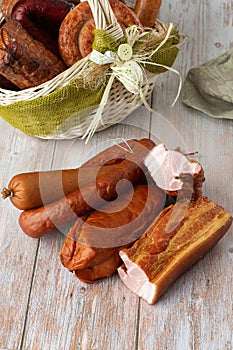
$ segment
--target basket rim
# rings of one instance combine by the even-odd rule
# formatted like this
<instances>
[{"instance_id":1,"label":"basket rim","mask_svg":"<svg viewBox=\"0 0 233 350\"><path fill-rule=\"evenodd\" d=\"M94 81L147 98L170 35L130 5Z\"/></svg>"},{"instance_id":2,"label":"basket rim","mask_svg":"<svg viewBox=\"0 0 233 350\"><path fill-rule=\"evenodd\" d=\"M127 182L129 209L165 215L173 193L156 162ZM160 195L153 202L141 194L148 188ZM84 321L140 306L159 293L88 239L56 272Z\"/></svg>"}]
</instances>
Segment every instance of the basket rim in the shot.
<instances>
[{"instance_id":1,"label":"basket rim","mask_svg":"<svg viewBox=\"0 0 233 350\"><path fill-rule=\"evenodd\" d=\"M47 96L51 93L63 88L73 81L78 78L78 76L89 60L90 53L89 55L83 58L53 78L37 86L18 91L9 90L0 88L0 99L1 101L0 106L5 107L13 104L19 102L28 101L36 99L42 97ZM165 30L165 25L161 21L157 19L155 23L155 27L157 26L161 30ZM4 20L4 16L0 10L0 27Z\"/></svg>"},{"instance_id":2,"label":"basket rim","mask_svg":"<svg viewBox=\"0 0 233 350\"><path fill-rule=\"evenodd\" d=\"M1 106L5 106L10 105L17 102L28 101L41 97L45 96L64 87L70 83L76 78L83 68L88 61L90 54L78 61L70 67L65 70L51 79L37 86L17 91L14 91L0 88L0 92ZM105 19L106 15L105 11L102 10L101 1L96 4L94 1L95 6L93 7L91 0L89 4L91 8L97 26L102 27L103 23L100 19ZM112 21L115 23L117 23L115 16L107 0L102 0L105 7L109 7L108 20ZM5 19L3 14L0 9L0 28ZM97 7L99 7L100 11L98 11L101 15L97 16Z\"/></svg>"},{"instance_id":3,"label":"basket rim","mask_svg":"<svg viewBox=\"0 0 233 350\"><path fill-rule=\"evenodd\" d=\"M0 87L0 95L1 101L0 105L5 106L10 105L17 102L28 101L47 95L65 86L77 77L78 74L89 59L89 55L78 61L73 65L53 78L37 86L18 91L4 89ZM0 12L0 28L5 19L1 11ZM5 101L9 97L9 102ZM50 86L47 85L52 85Z\"/></svg>"}]
</instances>

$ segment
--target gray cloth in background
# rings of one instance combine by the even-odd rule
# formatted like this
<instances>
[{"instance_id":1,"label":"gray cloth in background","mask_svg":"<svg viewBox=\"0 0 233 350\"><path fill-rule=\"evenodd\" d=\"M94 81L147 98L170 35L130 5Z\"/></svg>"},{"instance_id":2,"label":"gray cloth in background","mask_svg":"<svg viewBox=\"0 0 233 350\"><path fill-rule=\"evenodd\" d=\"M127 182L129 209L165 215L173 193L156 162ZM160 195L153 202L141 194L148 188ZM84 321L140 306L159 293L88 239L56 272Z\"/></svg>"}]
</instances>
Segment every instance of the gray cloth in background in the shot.
<instances>
[{"instance_id":1,"label":"gray cloth in background","mask_svg":"<svg viewBox=\"0 0 233 350\"><path fill-rule=\"evenodd\" d=\"M198 67L193 68L189 71L184 83L182 95L183 103L191 107L201 111L212 117L233 119L233 48L217 58L213 59Z\"/></svg>"}]
</instances>

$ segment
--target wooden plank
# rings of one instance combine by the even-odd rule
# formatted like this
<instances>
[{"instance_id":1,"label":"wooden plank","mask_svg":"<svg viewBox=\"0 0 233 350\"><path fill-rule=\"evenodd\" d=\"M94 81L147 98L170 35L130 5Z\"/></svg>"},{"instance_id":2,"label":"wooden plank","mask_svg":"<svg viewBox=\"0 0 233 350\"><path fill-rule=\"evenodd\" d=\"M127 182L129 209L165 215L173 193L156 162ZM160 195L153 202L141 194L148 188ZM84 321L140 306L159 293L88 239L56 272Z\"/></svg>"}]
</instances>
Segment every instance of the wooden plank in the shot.
<instances>
[{"instance_id":1,"label":"wooden plank","mask_svg":"<svg viewBox=\"0 0 233 350\"><path fill-rule=\"evenodd\" d=\"M31 280L33 273L35 258L38 246L38 242L26 236L20 229L18 223L19 210L12 206L9 200L5 201L1 200L0 213L1 222L0 229L0 252L1 256L0 277L0 289L1 293L0 304L0 322L1 326L0 337L0 348L13 349L19 349L23 332L26 312L27 312L28 299L30 294ZM1 132L0 145L0 162L1 170L0 189L7 185L12 176L20 172L31 171L35 169L40 162L40 158L45 142L25 136L19 131L15 130L2 120L0 120L0 128ZM52 149L53 142L48 142L49 146Z\"/></svg>"},{"instance_id":2,"label":"wooden plank","mask_svg":"<svg viewBox=\"0 0 233 350\"><path fill-rule=\"evenodd\" d=\"M207 256L177 281L158 302L155 306L149 306L125 288L117 275L89 286L81 283L62 267L59 258L59 253L65 237L57 231L37 241L25 236L20 230L17 221L18 211L7 202L3 202L0 208L0 244L1 249L0 288L1 292L0 305L0 348L12 350L19 349L36 350L117 349L129 349L150 350L154 349L205 350L231 350L233 346L233 297L231 292L233 285L232 267L233 255L233 232L232 228L227 234ZM87 148L80 140L62 141L44 141L30 138L11 128L4 121L0 120L1 137L0 141L1 187L6 184L15 173L32 170L76 166L106 146L109 141L117 138L144 137L151 133L153 139L164 142L170 148L180 147L185 152L199 151L197 158L203 165L206 175L205 194L223 206L229 211L233 213L232 190L232 152L233 126L232 121L212 119L181 104L181 100L171 109L171 104L176 95L178 80L174 74L168 72L159 78L153 100L153 106L162 116L155 114L150 117L149 113L142 107L119 125L108 129L96 135ZM232 46L232 1L176 1L163 0L160 16L162 20L177 23L182 32L191 36L182 48L175 66L184 78L189 68L219 55ZM123 124L134 124L129 128Z\"/></svg>"},{"instance_id":3,"label":"wooden plank","mask_svg":"<svg viewBox=\"0 0 233 350\"><path fill-rule=\"evenodd\" d=\"M231 291L233 286L232 265L232 247L233 229L231 228L227 234L209 254L189 271L177 280L174 284L154 306L150 306L144 301L140 300L140 316L138 349L175 349L184 350L231 349L233 345L233 322L232 318L233 300ZM203 114L187 108L180 101L172 108L170 107L172 99L177 88L177 80L173 73L167 73L159 79L160 89L155 91L153 107L160 111L166 120L152 116L152 132L156 132L170 148L181 147L182 151L189 152L198 151L199 153L196 157L203 165L206 175L206 182L204 186L204 193L232 213L233 209L232 194L233 187L231 179L232 169L232 152L233 128L232 121L209 118ZM161 16L177 23L182 33L190 33L190 38L182 49L176 64L176 68L184 78L189 68L219 55L232 45L230 41L232 31L230 10L231 2L218 1L206 2L174 1L170 2L165 0L161 10ZM213 21L213 17L219 20Z\"/></svg>"},{"instance_id":4,"label":"wooden plank","mask_svg":"<svg viewBox=\"0 0 233 350\"><path fill-rule=\"evenodd\" d=\"M87 285L81 282L65 269L61 264L59 258L59 253L65 238L62 234L55 232L41 239L39 244L38 255L32 289L23 345L23 349L27 350L74 349L105 349L112 350L124 348L126 350L134 349L137 341L138 298L129 294L117 276L103 280L92 285ZM56 143L56 149L54 153L53 168L60 168L61 164L66 168L74 167L81 163L95 153L113 144L112 140L120 138L139 138L149 136L149 113L145 108L141 108L122 123L95 135L90 144L85 146L83 141L79 140L60 141Z\"/></svg>"}]
</instances>

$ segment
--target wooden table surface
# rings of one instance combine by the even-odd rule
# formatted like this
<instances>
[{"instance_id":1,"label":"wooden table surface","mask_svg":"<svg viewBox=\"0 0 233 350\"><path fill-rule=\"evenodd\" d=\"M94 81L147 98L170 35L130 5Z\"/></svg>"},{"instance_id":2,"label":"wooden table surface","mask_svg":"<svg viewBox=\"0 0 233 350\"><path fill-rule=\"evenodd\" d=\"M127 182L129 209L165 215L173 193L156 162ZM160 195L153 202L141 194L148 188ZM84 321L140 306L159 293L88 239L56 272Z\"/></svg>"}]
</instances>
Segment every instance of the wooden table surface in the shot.
<instances>
[{"instance_id":1,"label":"wooden table surface","mask_svg":"<svg viewBox=\"0 0 233 350\"><path fill-rule=\"evenodd\" d=\"M0 201L0 254L1 258L0 277L0 349L14 350L18 349L31 350L135 350L233 350L233 232L232 227L219 243L197 264L177 280L155 305L151 306L128 290L116 275L91 285L83 284L60 264L59 253L65 238L63 234L55 232L38 240L30 238L21 231L18 224L19 211L8 201ZM106 141L121 137L125 138L150 136L154 139L162 141L170 148L180 147L185 153L198 151L196 158L204 166L206 179L203 190L206 195L232 213L233 209L232 155L233 149L233 121L216 119L184 106L181 99L171 108L178 86L178 77L172 73L166 73L159 77L151 103L153 108L159 113L150 113L144 107L140 108L120 124L95 135L90 145L85 148L82 140L48 141L29 137L14 129L1 119L0 124L0 164L1 170L0 187L6 185L14 174L28 171L53 169L77 166L90 155L89 150L93 147L96 152L106 145ZM201 0L197 1L179 0L163 0L159 18L166 22L171 21L179 26L181 32L189 35L189 39L182 47L175 66L184 78L190 68L218 56L233 46L233 0Z\"/></svg>"}]
</instances>

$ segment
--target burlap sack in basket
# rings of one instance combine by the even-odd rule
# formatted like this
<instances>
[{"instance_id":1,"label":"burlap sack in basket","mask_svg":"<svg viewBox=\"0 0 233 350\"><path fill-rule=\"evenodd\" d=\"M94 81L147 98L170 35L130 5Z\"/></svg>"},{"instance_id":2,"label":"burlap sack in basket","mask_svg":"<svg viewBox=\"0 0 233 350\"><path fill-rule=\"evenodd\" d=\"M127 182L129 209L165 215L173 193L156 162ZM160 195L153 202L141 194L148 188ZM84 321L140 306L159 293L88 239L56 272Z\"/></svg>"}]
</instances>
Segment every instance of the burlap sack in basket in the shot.
<instances>
[{"instance_id":1,"label":"burlap sack in basket","mask_svg":"<svg viewBox=\"0 0 233 350\"><path fill-rule=\"evenodd\" d=\"M53 139L79 137L84 135L95 114L102 99L109 77L109 65L99 66L92 62L87 65L88 57L77 63L53 79L37 87L17 92L0 89L0 116L14 127L20 130L27 135ZM100 130L118 122L122 120L135 109L142 104L141 97L137 94L133 94L126 89L116 78L108 97L108 101L104 109L101 124L100 122L95 130ZM165 71L167 67L172 66L179 51L177 47L179 40L179 34L174 26L169 36L161 47L150 59L150 64L143 64L146 69L147 81L143 84L142 89L143 95L147 100L153 90L157 75ZM106 37L104 31L96 30L95 33L94 49L103 53L109 49L109 42L105 40ZM155 26L158 37L154 45L153 49L160 45L166 36L168 27L158 22ZM134 46L138 46L137 51L143 50L142 43L137 41ZM127 39L122 38L117 45L118 46Z\"/></svg>"}]
</instances>

